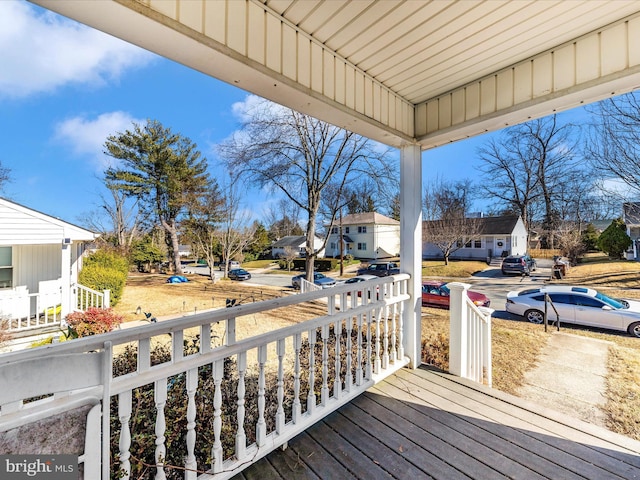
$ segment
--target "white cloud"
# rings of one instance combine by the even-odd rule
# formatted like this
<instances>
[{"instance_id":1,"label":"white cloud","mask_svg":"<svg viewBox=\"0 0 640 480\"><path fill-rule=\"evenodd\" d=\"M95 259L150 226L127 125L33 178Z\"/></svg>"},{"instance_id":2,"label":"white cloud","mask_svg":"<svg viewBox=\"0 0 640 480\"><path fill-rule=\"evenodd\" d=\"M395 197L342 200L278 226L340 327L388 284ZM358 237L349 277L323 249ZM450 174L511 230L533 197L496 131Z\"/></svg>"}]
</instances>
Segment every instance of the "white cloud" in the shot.
<instances>
[{"instance_id":1,"label":"white cloud","mask_svg":"<svg viewBox=\"0 0 640 480\"><path fill-rule=\"evenodd\" d=\"M56 140L70 147L74 154L80 157L88 157L95 166L97 172L102 172L109 166L113 159L103 153L105 141L109 135L114 135L132 129L132 122L144 125L147 121L133 118L126 112L117 111L102 114L93 119L78 116L66 120L55 127L55 134Z\"/></svg>"},{"instance_id":2,"label":"white cloud","mask_svg":"<svg viewBox=\"0 0 640 480\"><path fill-rule=\"evenodd\" d=\"M72 83L87 85L96 88L118 79L125 70L144 66L156 58L153 54L106 34L30 5L24 1L4 0L0 2L0 90L0 97L20 98L39 93L53 91L62 86Z\"/></svg>"}]
</instances>

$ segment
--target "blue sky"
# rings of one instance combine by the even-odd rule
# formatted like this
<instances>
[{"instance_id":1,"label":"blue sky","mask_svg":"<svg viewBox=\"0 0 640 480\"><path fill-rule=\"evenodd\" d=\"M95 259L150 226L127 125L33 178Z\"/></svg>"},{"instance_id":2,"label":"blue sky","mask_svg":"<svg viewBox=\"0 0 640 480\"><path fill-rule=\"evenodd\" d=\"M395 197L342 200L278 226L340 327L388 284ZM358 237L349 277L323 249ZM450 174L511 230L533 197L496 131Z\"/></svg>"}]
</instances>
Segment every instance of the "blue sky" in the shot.
<instances>
[{"instance_id":1,"label":"blue sky","mask_svg":"<svg viewBox=\"0 0 640 480\"><path fill-rule=\"evenodd\" d=\"M142 123L147 119L155 119L176 132L191 139L208 160L213 176L223 176L212 147L231 134L238 124L232 106L247 99L246 92L23 1L0 0L0 163L11 170L12 181L1 195L34 209L73 222L97 208L104 188L100 179L109 159L101 153L107 136L131 128L132 122ZM486 139L486 135L423 153L425 175L451 180L478 176L476 150ZM244 207L258 217L266 212L268 199L254 194L246 196Z\"/></svg>"}]
</instances>

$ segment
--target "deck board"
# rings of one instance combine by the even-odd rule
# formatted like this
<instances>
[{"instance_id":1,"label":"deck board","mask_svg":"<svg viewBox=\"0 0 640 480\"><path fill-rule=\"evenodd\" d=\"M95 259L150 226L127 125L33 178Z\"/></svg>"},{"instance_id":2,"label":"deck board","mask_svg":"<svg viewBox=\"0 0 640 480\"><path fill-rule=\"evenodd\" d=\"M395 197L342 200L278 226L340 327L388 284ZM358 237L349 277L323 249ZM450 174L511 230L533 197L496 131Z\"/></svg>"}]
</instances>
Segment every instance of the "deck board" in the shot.
<instances>
[{"instance_id":1,"label":"deck board","mask_svg":"<svg viewBox=\"0 0 640 480\"><path fill-rule=\"evenodd\" d=\"M402 369L289 442L289 448L273 452L236 477L240 479L266 478L299 479L352 478L365 479L392 478L412 480L430 478L446 480L459 479L493 480L502 478L525 479L640 479L640 442L636 441L501 392L428 368Z\"/></svg>"}]
</instances>

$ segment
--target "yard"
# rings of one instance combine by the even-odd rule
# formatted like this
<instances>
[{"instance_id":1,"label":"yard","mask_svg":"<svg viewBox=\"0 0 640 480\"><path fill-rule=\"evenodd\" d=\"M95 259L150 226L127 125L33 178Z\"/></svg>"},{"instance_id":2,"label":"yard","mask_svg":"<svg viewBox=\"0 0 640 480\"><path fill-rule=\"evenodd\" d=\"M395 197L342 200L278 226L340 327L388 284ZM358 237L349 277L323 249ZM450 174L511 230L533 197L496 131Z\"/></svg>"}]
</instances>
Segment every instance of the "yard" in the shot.
<instances>
[{"instance_id":1,"label":"yard","mask_svg":"<svg viewBox=\"0 0 640 480\"><path fill-rule=\"evenodd\" d=\"M258 287L224 280L213 284L203 277L192 276L187 284L167 284L164 275L131 275L122 299L115 310L124 316L126 321L144 320L144 313L136 313L138 306L157 317L183 315L208 309L224 307L228 299L243 303L262 300L290 294L289 290L270 287ZM595 337L613 342L609 358L608 398L607 407L609 429L640 440L640 340L624 334L597 332L577 327L563 326L564 330L574 334ZM542 327L522 321L494 319L492 324L493 374L494 388L513 394L522 383L525 374L532 366L547 339ZM639 298L640 264L626 261L614 262L599 257L572 268L564 282L593 286L613 296ZM448 368L448 350L449 320L448 311L430 308L422 308L423 361L444 369ZM287 326L319 313L321 308L310 305L281 312L266 319L251 318L238 321L238 338L244 337ZM431 276L465 277L480 269L483 262L452 262L447 268L440 262L423 262L423 274Z\"/></svg>"}]
</instances>

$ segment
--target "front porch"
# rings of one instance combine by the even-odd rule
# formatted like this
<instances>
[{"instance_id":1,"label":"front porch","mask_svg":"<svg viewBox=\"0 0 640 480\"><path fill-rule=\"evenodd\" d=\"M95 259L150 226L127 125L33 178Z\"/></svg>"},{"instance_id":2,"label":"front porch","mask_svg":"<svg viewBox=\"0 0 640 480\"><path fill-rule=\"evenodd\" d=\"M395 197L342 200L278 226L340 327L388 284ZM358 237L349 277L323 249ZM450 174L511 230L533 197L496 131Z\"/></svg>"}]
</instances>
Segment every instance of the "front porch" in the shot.
<instances>
[{"instance_id":1,"label":"front porch","mask_svg":"<svg viewBox=\"0 0 640 480\"><path fill-rule=\"evenodd\" d=\"M544 408L518 398L451 375L423 366L415 370L402 369L367 391L289 442L287 449L273 452L236 477L247 479L385 478L490 479L507 478L536 479L625 479L640 478L640 442Z\"/></svg>"}]
</instances>

